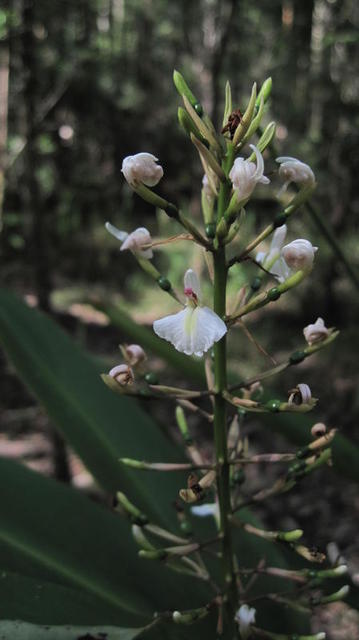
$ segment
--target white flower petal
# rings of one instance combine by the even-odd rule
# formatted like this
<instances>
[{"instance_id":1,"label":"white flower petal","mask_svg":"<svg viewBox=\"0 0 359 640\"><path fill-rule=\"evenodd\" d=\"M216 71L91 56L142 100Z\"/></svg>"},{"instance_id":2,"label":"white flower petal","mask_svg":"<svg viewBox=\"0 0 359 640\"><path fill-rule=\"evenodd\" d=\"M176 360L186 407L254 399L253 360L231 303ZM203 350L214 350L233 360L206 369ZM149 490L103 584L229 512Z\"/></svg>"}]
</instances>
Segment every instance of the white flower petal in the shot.
<instances>
[{"instance_id":1,"label":"white flower petal","mask_svg":"<svg viewBox=\"0 0 359 640\"><path fill-rule=\"evenodd\" d=\"M156 334L160 337L172 343L177 350L188 355L193 355L202 356L214 343L221 339L227 331L225 323L213 311L206 307L195 307L189 306L176 314L170 315L158 320L153 323L153 327Z\"/></svg>"},{"instance_id":2,"label":"white flower petal","mask_svg":"<svg viewBox=\"0 0 359 640\"><path fill-rule=\"evenodd\" d=\"M221 318L217 314L207 307L198 307L194 310L192 322L192 343L193 353L198 356L201 356L211 348L213 344L221 339L227 331L227 327Z\"/></svg>"},{"instance_id":3,"label":"white flower petal","mask_svg":"<svg viewBox=\"0 0 359 640\"><path fill-rule=\"evenodd\" d=\"M289 277L292 273L291 269L289 268L283 257L279 257L277 261L273 264L270 270L271 274L273 274L278 280L281 283L288 279Z\"/></svg>"},{"instance_id":4,"label":"white flower petal","mask_svg":"<svg viewBox=\"0 0 359 640\"><path fill-rule=\"evenodd\" d=\"M211 516L216 517L218 512L218 507L216 503L206 503L208 504L204 504L191 507L191 512L195 515L200 517L204 517Z\"/></svg>"},{"instance_id":5,"label":"white flower petal","mask_svg":"<svg viewBox=\"0 0 359 640\"><path fill-rule=\"evenodd\" d=\"M254 152L256 157L256 166L257 164L255 175L255 179L258 180L263 176L264 168L264 163L262 155L258 149L255 145L251 144L250 147Z\"/></svg>"},{"instance_id":6,"label":"white flower petal","mask_svg":"<svg viewBox=\"0 0 359 640\"><path fill-rule=\"evenodd\" d=\"M153 329L158 336L172 343L177 350L185 353L191 356L193 352L191 348L191 337L190 333L186 332L185 329L186 322L190 321L194 309L187 306L186 308L175 314L170 315L158 320L153 323Z\"/></svg>"},{"instance_id":7,"label":"white flower petal","mask_svg":"<svg viewBox=\"0 0 359 640\"><path fill-rule=\"evenodd\" d=\"M190 289L194 292L198 299L200 296L200 284L199 279L197 275L192 269L188 269L185 274L184 277L184 288L186 289Z\"/></svg>"},{"instance_id":8,"label":"white flower petal","mask_svg":"<svg viewBox=\"0 0 359 640\"><path fill-rule=\"evenodd\" d=\"M127 250L131 250L138 254L142 257L150 260L153 256L153 252L151 248L143 249L143 245L147 245L151 243L152 240L149 232L145 227L140 227L127 236L121 247L120 251Z\"/></svg>"},{"instance_id":9,"label":"white flower petal","mask_svg":"<svg viewBox=\"0 0 359 640\"><path fill-rule=\"evenodd\" d=\"M124 242L128 236L129 235L127 232L123 231L120 230L109 222L106 222L105 225L106 230L117 239L122 242Z\"/></svg>"},{"instance_id":10,"label":"white flower petal","mask_svg":"<svg viewBox=\"0 0 359 640\"><path fill-rule=\"evenodd\" d=\"M279 251L280 251L284 243L287 231L287 225L283 224L283 225L277 228L273 235L273 236L270 247L270 251L274 250Z\"/></svg>"}]
</instances>

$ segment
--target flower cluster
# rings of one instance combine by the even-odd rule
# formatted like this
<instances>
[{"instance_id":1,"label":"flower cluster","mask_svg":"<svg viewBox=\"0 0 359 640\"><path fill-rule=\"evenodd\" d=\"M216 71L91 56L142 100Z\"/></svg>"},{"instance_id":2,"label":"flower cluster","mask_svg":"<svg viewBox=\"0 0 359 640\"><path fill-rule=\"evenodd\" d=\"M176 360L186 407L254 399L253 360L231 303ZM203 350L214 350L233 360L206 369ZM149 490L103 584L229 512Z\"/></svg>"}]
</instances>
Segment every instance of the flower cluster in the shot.
<instances>
[{"instance_id":1,"label":"flower cluster","mask_svg":"<svg viewBox=\"0 0 359 640\"><path fill-rule=\"evenodd\" d=\"M153 331L160 338L170 343L178 352L199 358L205 357L206 390L182 389L161 384L142 369L147 356L139 345L121 346L124 362L112 368L106 380L110 387L121 393L176 400L176 418L190 463L145 462L123 457L122 462L133 468L157 471L191 471L185 488L178 491L185 508L178 508L178 518L183 526L188 516L214 517L218 537L203 544L183 539L152 524L121 494L122 505L134 522L133 533L142 557L165 562L168 567L183 570L215 587L216 596L208 605L184 612L174 611L171 619L177 624L190 624L204 617L213 606L218 608L218 633L223 629L223 616L229 637L240 637L245 640L253 635L275 638L290 637L256 628L256 610L248 605L251 600L248 585L238 588L240 572L233 545L231 527L235 525L251 534L271 541L279 540L307 560L314 560L313 551L297 542L303 531L266 531L236 519L235 514L248 501L253 503L289 490L299 478L330 462L330 444L336 432L317 422L312 428L312 442L297 453L251 455L248 441L242 435L238 412L243 420L253 412L309 412L316 403L308 384L302 381L289 391L285 399L263 400L261 384L268 377L279 373L300 362L331 342L337 333L332 329L327 329L321 317L303 329L306 344L284 361L248 380L227 384L227 333L240 321L245 333L263 354L264 349L258 344L243 321L243 317L274 302L310 275L318 248L305 238L297 238L285 244L291 217L309 197L315 185L315 176L310 166L295 158L284 156L275 159L279 165L277 176L283 183L277 196L283 194L291 182L297 185L293 197L286 195L286 203L273 220L246 245L242 231L246 205L259 184L267 189L267 194L275 200L272 184L277 178L265 169L267 151L276 130L272 122L261 133L260 126L264 105L271 90L271 79L266 80L258 95L254 84L246 111L232 110L231 90L227 84L224 126L220 135L180 74L175 71L174 80L186 108L179 108L179 120L198 152L204 173L201 188L203 227L153 190L165 174L158 160L152 153L142 152L123 159L122 172L130 187L142 198L164 212L186 231L166 239L153 239L145 226L126 233L107 222L106 229L121 243L120 251L129 250L146 273L180 305L180 309L162 318L154 311ZM209 275L213 283L213 305L204 303L197 274L191 267L185 271L182 296L159 270L153 248L183 240L195 242L205 257ZM240 487L248 463L277 462L290 464L273 486L248 496L246 488L244 503L240 496ZM193 442L183 409L201 416L214 427L215 462ZM253 578L258 578L261 572L293 579L301 584L300 597L311 603L313 583L306 568L296 571L267 566L265 562L253 568ZM212 554L223 563L223 583L219 589L209 578L209 573L201 555L202 546L214 543L221 546L221 551ZM256 277L241 288L228 304L228 274L234 264L242 266L242 280L247 277L247 260L251 269L256 268ZM167 546L158 549L145 536L146 527L151 536L167 540ZM257 144L248 144L250 152L246 155L246 146L254 134L258 136ZM307 638L322 640L326 634L320 633ZM231 277L231 286L236 289L236 274ZM196 402L200 399L208 403L206 408ZM334 569L328 573L333 577L340 574ZM329 597L340 599L344 591ZM172 353L177 362L185 360ZM270 245L264 246L272 234ZM265 290L267 280L272 284Z\"/></svg>"}]
</instances>

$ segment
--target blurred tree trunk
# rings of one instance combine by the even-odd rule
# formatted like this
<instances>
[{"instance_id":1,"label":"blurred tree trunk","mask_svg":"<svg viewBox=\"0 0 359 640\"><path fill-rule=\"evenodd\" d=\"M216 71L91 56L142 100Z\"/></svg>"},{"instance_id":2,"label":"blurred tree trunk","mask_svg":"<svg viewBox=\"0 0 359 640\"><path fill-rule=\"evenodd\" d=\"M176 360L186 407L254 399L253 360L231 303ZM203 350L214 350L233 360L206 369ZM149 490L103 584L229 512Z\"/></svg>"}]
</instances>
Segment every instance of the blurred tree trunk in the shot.
<instances>
[{"instance_id":1,"label":"blurred tree trunk","mask_svg":"<svg viewBox=\"0 0 359 640\"><path fill-rule=\"evenodd\" d=\"M4 39L0 41L0 234L3 227L3 217L2 217L4 193L5 189L5 180L4 178L6 166L7 146L7 129L8 107L9 72L9 41Z\"/></svg>"},{"instance_id":2,"label":"blurred tree trunk","mask_svg":"<svg viewBox=\"0 0 359 640\"><path fill-rule=\"evenodd\" d=\"M39 308L49 312L49 298L51 289L49 264L47 252L46 233L46 219L43 211L36 172L38 164L36 122L37 100L37 78L36 41L34 35L34 24L35 20L34 9L35 4L34 0L23 0L22 11L22 23L23 27L22 40L22 55L23 71L25 79L23 92L25 129L26 133L26 146L24 152L24 175L23 188L24 208L30 219L30 242L29 255L33 272L34 289L38 299Z\"/></svg>"},{"instance_id":3,"label":"blurred tree trunk","mask_svg":"<svg viewBox=\"0 0 359 640\"><path fill-rule=\"evenodd\" d=\"M228 46L231 36L236 18L236 14L241 0L230 0L224 3L220 0L218 0L216 9L217 15L215 22L216 29L219 29L220 34L212 55L211 75L212 85L212 119L216 127L219 126L219 110L221 102L221 83L222 71L225 63ZM223 4L225 4L225 12L224 16L220 16Z\"/></svg>"},{"instance_id":4,"label":"blurred tree trunk","mask_svg":"<svg viewBox=\"0 0 359 640\"><path fill-rule=\"evenodd\" d=\"M37 80L38 72L36 55L37 51L34 33L35 17L35 0L23 0L22 11L22 23L23 27L22 42L22 55L23 71L25 78L23 94L26 135L26 145L24 153L24 205L30 218L30 248L29 253L34 276L34 287L38 300L38 306L44 311L50 312L49 298L51 291L51 279L49 257L47 251L47 236L46 213L44 209L36 173L39 160L37 148L37 140L38 132L36 116L39 110L39 101ZM58 479L68 482L71 478L69 469L65 442L60 433L51 425L49 429L49 436L53 449L54 476Z\"/></svg>"}]
</instances>

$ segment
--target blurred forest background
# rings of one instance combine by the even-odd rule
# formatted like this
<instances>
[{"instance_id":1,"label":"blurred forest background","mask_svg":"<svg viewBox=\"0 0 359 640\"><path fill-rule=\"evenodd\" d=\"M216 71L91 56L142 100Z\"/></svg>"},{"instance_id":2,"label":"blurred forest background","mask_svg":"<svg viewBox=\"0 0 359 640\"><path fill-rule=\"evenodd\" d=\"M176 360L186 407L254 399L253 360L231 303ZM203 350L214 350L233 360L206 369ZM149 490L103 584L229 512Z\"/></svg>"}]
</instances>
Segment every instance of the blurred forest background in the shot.
<instances>
[{"instance_id":1,"label":"blurred forest background","mask_svg":"<svg viewBox=\"0 0 359 640\"><path fill-rule=\"evenodd\" d=\"M171 81L174 67L181 71L217 125L221 126L226 79L230 80L236 107L245 108L253 81L260 85L268 75L273 78L273 91L266 119L277 121L276 154L295 156L311 165L319 182L311 209L303 209L290 223L290 240L303 236L319 247L314 271L307 283L271 309L256 313L249 324L254 336L277 360L302 344L302 328L322 315L327 325L341 328L341 336L329 350L301 366L284 381L284 389L304 381L321 400L313 418L341 428L347 437L358 440L356 378L357 323L359 278L358 226L359 204L358 176L359 162L359 4L354 0L175 0L3 0L0 12L0 221L1 283L54 316L90 350L110 365L118 362L117 342L132 339L125 331L110 326L107 317L86 305L89 295L118 304L122 312L130 312L138 322L148 324L172 308L171 301L139 272L131 255L119 255L117 243L103 230L106 220L127 231L146 225L154 235L177 233L174 225L131 193L121 174L122 157L144 150L155 154L166 172L158 190L200 222L200 190L202 175L195 150L177 123L178 96ZM29 465L81 485L89 479L74 457L70 461L66 446L2 357L1 363L2 454L24 458ZM323 488L327 476L319 475L318 485L307 487L309 499L275 506L278 512L261 514L270 521L283 507L292 520L281 525L312 527L314 517L318 541L326 544L331 534L349 553L359 573L359 545L356 539L359 509L356 486L337 479ZM178 286L187 267L199 264L199 256L180 244L178 249L165 250L155 259L161 271ZM233 351L238 357L233 373L246 378L270 363L240 331ZM248 234L265 226L278 209L275 186L256 198L246 216ZM249 264L243 272L238 269L232 286L238 289L256 273ZM266 155L266 176L275 170L274 156ZM263 437L263 450L274 450L271 433ZM313 507L312 491L326 499ZM153 360L153 368L161 374L162 362ZM253 421L250 432L254 438L260 429ZM333 513L342 513L333 531Z\"/></svg>"}]
</instances>

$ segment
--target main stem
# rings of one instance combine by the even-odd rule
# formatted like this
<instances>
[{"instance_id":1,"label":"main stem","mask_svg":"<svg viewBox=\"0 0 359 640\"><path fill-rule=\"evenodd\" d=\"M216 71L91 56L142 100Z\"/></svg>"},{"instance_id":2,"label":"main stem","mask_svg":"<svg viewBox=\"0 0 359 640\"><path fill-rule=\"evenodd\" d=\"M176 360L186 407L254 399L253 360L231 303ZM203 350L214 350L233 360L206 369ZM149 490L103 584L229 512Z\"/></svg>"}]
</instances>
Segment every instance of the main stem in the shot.
<instances>
[{"instance_id":1,"label":"main stem","mask_svg":"<svg viewBox=\"0 0 359 640\"><path fill-rule=\"evenodd\" d=\"M222 535L223 573L227 597L226 605L228 638L233 639L236 635L236 627L234 618L238 603L237 583L234 569L232 535L229 517L231 513L230 486L230 467L228 461L226 411L226 404L222 394L227 387L226 344L226 335L214 345L215 400L214 411L214 434L216 458L218 464L217 481L220 515L220 531ZM224 318L226 314L226 295L227 273L225 247L221 246L214 252L214 310L219 317ZM230 188L226 182L221 184L218 202L218 222L221 218L228 204ZM227 157L223 164L227 174L232 163L232 157Z\"/></svg>"}]
</instances>

